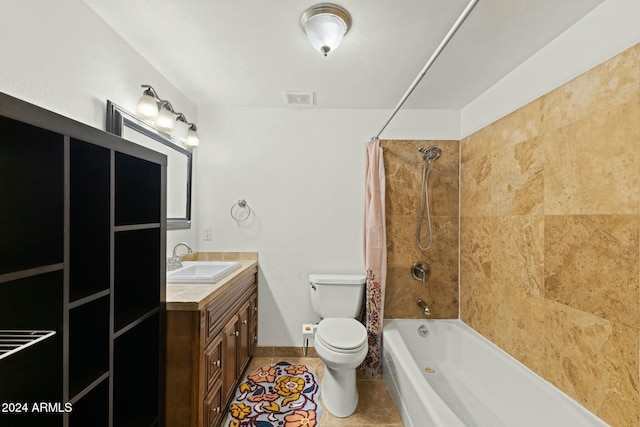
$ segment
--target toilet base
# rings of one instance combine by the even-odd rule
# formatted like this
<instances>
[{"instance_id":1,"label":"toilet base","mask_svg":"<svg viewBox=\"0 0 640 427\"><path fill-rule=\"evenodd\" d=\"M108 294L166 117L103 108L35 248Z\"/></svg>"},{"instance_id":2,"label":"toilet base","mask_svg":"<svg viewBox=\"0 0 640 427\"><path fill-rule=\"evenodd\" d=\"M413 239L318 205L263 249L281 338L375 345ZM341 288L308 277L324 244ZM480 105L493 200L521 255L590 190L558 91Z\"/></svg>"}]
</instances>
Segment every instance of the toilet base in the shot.
<instances>
[{"instance_id":1,"label":"toilet base","mask_svg":"<svg viewBox=\"0 0 640 427\"><path fill-rule=\"evenodd\" d=\"M356 385L356 369L337 370L329 368L325 363L325 370L322 383L322 389L321 398L327 410L333 415L337 417L344 418L350 416L355 410L357 406L359 397Z\"/></svg>"}]
</instances>

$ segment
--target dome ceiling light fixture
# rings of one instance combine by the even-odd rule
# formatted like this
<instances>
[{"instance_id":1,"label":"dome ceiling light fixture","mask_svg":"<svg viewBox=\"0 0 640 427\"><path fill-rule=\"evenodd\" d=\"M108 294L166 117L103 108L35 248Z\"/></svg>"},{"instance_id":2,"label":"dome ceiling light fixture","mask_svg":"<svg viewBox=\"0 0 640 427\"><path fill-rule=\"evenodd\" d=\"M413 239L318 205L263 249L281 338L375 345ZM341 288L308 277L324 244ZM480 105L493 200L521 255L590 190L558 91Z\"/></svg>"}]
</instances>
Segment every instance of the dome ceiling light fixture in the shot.
<instances>
[{"instance_id":1,"label":"dome ceiling light fixture","mask_svg":"<svg viewBox=\"0 0 640 427\"><path fill-rule=\"evenodd\" d=\"M304 12L301 18L301 25L309 40L314 49L319 50L326 57L329 52L335 50L341 42L345 34L349 31L352 21L351 15L343 8L335 4L327 3L322 3L311 7Z\"/></svg>"}]
</instances>

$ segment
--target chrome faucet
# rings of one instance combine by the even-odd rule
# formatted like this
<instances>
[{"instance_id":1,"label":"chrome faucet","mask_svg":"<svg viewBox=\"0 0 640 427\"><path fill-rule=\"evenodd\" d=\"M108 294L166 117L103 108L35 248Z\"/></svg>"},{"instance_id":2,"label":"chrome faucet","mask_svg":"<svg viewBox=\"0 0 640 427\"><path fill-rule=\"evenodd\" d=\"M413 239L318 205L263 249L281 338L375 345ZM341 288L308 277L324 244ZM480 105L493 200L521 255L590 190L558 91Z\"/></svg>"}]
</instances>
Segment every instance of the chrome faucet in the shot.
<instances>
[{"instance_id":1,"label":"chrome faucet","mask_svg":"<svg viewBox=\"0 0 640 427\"><path fill-rule=\"evenodd\" d=\"M417 301L417 305L422 309L423 309L423 313L425 316L429 316L431 315L430 310L428 306L422 299L418 299Z\"/></svg>"},{"instance_id":2,"label":"chrome faucet","mask_svg":"<svg viewBox=\"0 0 640 427\"><path fill-rule=\"evenodd\" d=\"M177 254L178 247L182 246L186 247L188 254L194 253L191 248L187 243L181 242L174 245L172 257L168 258L167 269L169 271L175 270L181 268L182 264L180 258Z\"/></svg>"}]
</instances>

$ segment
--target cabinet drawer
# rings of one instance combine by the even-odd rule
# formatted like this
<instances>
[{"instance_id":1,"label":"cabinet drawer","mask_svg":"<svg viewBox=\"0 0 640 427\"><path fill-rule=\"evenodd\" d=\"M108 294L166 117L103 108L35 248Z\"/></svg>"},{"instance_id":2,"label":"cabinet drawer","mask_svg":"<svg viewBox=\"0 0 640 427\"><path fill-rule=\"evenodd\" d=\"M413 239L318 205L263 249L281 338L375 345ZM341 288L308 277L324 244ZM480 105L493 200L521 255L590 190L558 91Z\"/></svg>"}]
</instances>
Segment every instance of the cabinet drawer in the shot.
<instances>
[{"instance_id":1,"label":"cabinet drawer","mask_svg":"<svg viewBox=\"0 0 640 427\"><path fill-rule=\"evenodd\" d=\"M245 297L256 285L256 275L252 274L244 278L240 279L238 283L226 291L215 301L205 307L205 325L206 343L210 342L227 320L229 313L237 310L242 303L246 301Z\"/></svg>"},{"instance_id":2,"label":"cabinet drawer","mask_svg":"<svg viewBox=\"0 0 640 427\"><path fill-rule=\"evenodd\" d=\"M215 383L220 377L222 370L222 334L215 337L212 343L206 348L204 353L205 359L205 384L206 390L211 390Z\"/></svg>"},{"instance_id":3,"label":"cabinet drawer","mask_svg":"<svg viewBox=\"0 0 640 427\"><path fill-rule=\"evenodd\" d=\"M205 427L216 427L218 424L223 414L222 385L222 381L220 380L214 384L214 387L210 390L209 394L205 400L203 409L204 411L203 418Z\"/></svg>"}]
</instances>

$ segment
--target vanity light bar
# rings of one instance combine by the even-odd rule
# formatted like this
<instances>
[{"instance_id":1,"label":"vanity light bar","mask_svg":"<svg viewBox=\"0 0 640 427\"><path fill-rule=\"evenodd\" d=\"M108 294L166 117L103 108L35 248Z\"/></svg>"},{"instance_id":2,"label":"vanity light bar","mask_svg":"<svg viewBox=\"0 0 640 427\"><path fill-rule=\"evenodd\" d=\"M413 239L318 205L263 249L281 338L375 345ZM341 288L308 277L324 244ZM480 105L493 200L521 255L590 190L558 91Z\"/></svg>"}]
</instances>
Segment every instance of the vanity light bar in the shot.
<instances>
[{"instance_id":1,"label":"vanity light bar","mask_svg":"<svg viewBox=\"0 0 640 427\"><path fill-rule=\"evenodd\" d=\"M189 148L195 148L199 146L199 138L196 125L188 121L183 113L175 111L171 103L167 100L161 99L153 87L145 84L140 86L145 89L137 104L136 111L137 117L152 125L157 129L171 136L171 138L183 144Z\"/></svg>"}]
</instances>

